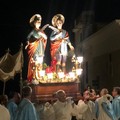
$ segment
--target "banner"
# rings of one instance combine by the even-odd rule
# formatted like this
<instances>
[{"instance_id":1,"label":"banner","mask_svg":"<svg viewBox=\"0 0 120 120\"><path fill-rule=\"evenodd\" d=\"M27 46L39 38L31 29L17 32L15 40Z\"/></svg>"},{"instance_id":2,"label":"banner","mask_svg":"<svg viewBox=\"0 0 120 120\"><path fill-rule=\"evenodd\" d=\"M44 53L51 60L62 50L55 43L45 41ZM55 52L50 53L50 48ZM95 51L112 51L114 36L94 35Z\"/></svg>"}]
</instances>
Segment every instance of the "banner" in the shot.
<instances>
[{"instance_id":1,"label":"banner","mask_svg":"<svg viewBox=\"0 0 120 120\"><path fill-rule=\"evenodd\" d=\"M20 73L22 71L23 61L23 54L22 45L20 49L16 54L12 55L10 54L9 51L4 55L2 55L4 56L0 58L0 80L2 80L4 82L8 81L9 79L13 79L16 74L16 73Z\"/></svg>"}]
</instances>

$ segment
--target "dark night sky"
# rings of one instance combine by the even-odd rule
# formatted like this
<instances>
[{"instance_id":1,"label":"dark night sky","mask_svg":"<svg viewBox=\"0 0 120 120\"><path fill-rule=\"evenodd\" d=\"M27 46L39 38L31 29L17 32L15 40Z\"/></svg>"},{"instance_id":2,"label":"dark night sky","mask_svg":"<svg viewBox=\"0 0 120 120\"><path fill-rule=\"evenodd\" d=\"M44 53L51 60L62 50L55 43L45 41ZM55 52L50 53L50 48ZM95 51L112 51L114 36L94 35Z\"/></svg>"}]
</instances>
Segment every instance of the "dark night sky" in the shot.
<instances>
[{"instance_id":1,"label":"dark night sky","mask_svg":"<svg viewBox=\"0 0 120 120\"><path fill-rule=\"evenodd\" d=\"M119 19L120 17L120 0L29 0L29 2L18 1L14 2L2 0L0 4L0 38L3 43L2 45L1 43L0 51L3 51L9 47L13 49L19 48L18 47L21 42L25 43L26 39L26 37L31 28L30 29L29 22L28 24L30 18L33 14L38 13L42 15L42 26L48 23L51 24L51 18L57 13L61 13L65 16L66 20L64 26L64 28L71 32L72 30L75 18L77 18L80 14L81 16L82 11L87 10L91 10L95 11L95 20L99 22L103 22L105 21L109 22L115 19Z\"/></svg>"},{"instance_id":2,"label":"dark night sky","mask_svg":"<svg viewBox=\"0 0 120 120\"><path fill-rule=\"evenodd\" d=\"M51 18L57 13L61 13L65 16L66 20L64 26L64 28L71 32L72 30L75 18L77 18L80 14L81 16L82 11L87 10L94 10L95 12L95 20L99 22L109 21L107 22L109 22L115 19L119 19L120 15L120 1L118 0L29 0L29 2L20 2L18 1L14 2L8 1L10 2L5 1L1 2L0 5L0 30L0 38L2 42L3 40L3 44L1 44L0 51L8 48L9 47L18 47L17 44L21 43L21 42L25 43L26 39L26 37L31 28L30 29L29 22L28 24L30 18L33 14L38 13L42 15L42 26L48 23L51 24Z\"/></svg>"},{"instance_id":3,"label":"dark night sky","mask_svg":"<svg viewBox=\"0 0 120 120\"><path fill-rule=\"evenodd\" d=\"M20 43L22 42L24 46L26 43L26 38L28 33L30 32L31 28L29 25L29 20L31 16L37 13L41 14L42 18L42 26L48 23L51 24L51 20L54 15L58 13L62 13L65 17L65 23L63 27L71 34L74 23L74 21L80 14L81 16L82 11L87 10L93 10L95 13L95 21L98 22L110 22L115 19L119 19L120 17L120 0L37 0L19 1L12 2L10 1L1 0L0 7L0 42L1 40L0 49L0 56L1 56L5 53L7 48L10 48L12 54L16 53L20 47ZM24 79L26 79L27 59L26 51L24 49L24 55L25 59L23 71ZM13 83L17 84L19 82L14 81L10 82ZM7 89L11 89L10 84ZM48 48L47 53L48 54L49 53L49 49Z\"/></svg>"}]
</instances>

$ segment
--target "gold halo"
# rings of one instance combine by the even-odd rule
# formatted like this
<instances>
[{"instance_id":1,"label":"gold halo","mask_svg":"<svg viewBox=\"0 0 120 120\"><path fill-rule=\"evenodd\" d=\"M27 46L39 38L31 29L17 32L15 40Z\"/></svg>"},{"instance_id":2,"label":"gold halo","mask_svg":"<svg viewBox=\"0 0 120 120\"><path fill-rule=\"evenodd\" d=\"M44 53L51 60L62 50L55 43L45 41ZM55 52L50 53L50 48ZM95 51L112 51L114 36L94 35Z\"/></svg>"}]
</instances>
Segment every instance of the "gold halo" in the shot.
<instances>
[{"instance_id":1,"label":"gold halo","mask_svg":"<svg viewBox=\"0 0 120 120\"><path fill-rule=\"evenodd\" d=\"M41 22L42 18L40 14L36 14L34 15L33 15L30 19L29 23L32 24L34 23L32 22L34 22L36 17L38 17Z\"/></svg>"},{"instance_id":2,"label":"gold halo","mask_svg":"<svg viewBox=\"0 0 120 120\"><path fill-rule=\"evenodd\" d=\"M63 15L61 14L56 14L52 19L52 25L55 26L56 26L56 22L58 19L59 18L64 24L65 20L65 19Z\"/></svg>"}]
</instances>

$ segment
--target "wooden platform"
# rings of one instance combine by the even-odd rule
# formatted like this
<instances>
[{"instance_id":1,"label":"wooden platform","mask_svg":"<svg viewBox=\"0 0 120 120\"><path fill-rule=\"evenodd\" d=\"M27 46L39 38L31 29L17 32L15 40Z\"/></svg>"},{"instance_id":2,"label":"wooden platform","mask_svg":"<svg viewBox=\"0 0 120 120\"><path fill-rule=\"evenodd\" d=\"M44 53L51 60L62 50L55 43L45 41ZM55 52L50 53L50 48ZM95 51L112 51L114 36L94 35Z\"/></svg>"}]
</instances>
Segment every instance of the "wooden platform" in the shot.
<instances>
[{"instance_id":1,"label":"wooden platform","mask_svg":"<svg viewBox=\"0 0 120 120\"><path fill-rule=\"evenodd\" d=\"M80 98L81 94L80 96L80 90L79 83L73 82L68 82L64 83L46 83L42 84L42 83L38 85L33 85L31 86L33 90L32 99L32 101L38 100L46 102L46 101L50 101L55 99L54 94L55 92L61 89L65 91L67 96L69 96L74 97L72 98L76 101Z\"/></svg>"}]
</instances>

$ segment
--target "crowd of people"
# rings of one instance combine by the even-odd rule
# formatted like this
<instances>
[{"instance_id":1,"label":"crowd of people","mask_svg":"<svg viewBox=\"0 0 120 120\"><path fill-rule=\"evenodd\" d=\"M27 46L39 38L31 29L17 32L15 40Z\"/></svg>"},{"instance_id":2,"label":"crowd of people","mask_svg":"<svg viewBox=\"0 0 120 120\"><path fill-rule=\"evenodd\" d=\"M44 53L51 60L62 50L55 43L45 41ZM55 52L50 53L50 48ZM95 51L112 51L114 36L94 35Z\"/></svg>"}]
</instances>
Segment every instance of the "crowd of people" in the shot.
<instances>
[{"instance_id":1,"label":"crowd of people","mask_svg":"<svg viewBox=\"0 0 120 120\"><path fill-rule=\"evenodd\" d=\"M63 90L57 90L54 96L57 100L53 102L44 102L44 103L37 100L34 103L31 101L32 89L30 86L24 86L22 90L22 95L19 94L21 93L15 92L11 92L9 96L5 95L1 95L0 98L0 120L120 120L120 87L114 87L112 93L110 94L107 88L105 88L101 89L100 93L96 95L96 91L93 89L86 89L80 99L76 103L72 97L70 96L66 96L66 92Z\"/></svg>"}]
</instances>

